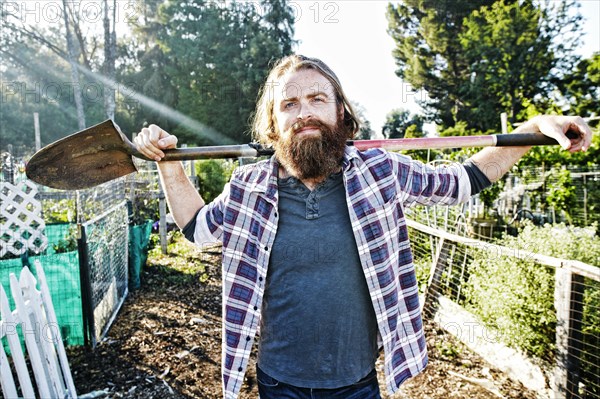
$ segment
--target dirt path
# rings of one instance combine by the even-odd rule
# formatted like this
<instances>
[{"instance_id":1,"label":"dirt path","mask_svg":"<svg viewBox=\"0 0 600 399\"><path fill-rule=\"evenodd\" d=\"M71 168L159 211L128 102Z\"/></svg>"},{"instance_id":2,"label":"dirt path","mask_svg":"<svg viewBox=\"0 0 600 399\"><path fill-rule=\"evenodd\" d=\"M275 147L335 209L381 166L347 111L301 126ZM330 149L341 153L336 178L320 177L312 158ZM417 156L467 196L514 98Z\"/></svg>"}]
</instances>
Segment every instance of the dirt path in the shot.
<instances>
[{"instance_id":1,"label":"dirt path","mask_svg":"<svg viewBox=\"0 0 600 399\"><path fill-rule=\"evenodd\" d=\"M216 251L212 254L201 253L182 239L176 236L166 256L152 250L147 266L143 272L141 288L129 296L106 339L90 352L80 348L70 350L69 357L78 394L103 390L112 398L199 398L206 399L221 398L220 370L221 302L220 257ZM446 334L427 323L427 332L430 362L425 372L405 383L399 393L389 396L382 385L383 399L417 398L424 399L477 398L483 399L510 398L534 399L536 395L516 382L512 381ZM241 395L242 399L258 398L253 356ZM377 364L380 383L384 381L382 359Z\"/></svg>"}]
</instances>

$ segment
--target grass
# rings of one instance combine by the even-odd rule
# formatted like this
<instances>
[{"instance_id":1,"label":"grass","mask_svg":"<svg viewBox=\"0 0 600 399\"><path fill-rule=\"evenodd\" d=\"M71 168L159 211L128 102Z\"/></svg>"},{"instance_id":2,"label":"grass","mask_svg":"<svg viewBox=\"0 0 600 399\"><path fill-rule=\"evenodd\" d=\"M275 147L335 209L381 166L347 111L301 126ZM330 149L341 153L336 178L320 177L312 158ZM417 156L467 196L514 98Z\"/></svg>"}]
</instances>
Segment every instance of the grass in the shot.
<instances>
[{"instance_id":1,"label":"grass","mask_svg":"<svg viewBox=\"0 0 600 399\"><path fill-rule=\"evenodd\" d=\"M206 283L209 278L207 271L207 264L212 263L214 258L212 259L205 253L201 252L199 248L185 239L181 232L177 231L171 231L167 237L167 253L163 254L161 250L159 235L153 234L150 240L152 248L149 250L147 263L148 267L160 267L160 273L162 278L166 278L170 283L187 283L197 281L201 283Z\"/></svg>"}]
</instances>

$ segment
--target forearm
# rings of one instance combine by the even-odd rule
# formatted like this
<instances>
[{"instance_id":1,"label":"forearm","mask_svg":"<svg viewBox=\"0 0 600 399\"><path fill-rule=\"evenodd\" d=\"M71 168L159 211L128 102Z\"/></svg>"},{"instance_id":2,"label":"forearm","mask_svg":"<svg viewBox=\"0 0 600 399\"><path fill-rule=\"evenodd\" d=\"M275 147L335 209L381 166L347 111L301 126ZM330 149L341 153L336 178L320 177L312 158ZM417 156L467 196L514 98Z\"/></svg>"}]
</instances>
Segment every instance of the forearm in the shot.
<instances>
[{"instance_id":1,"label":"forearm","mask_svg":"<svg viewBox=\"0 0 600 399\"><path fill-rule=\"evenodd\" d=\"M510 170L529 150L532 146L525 146L521 147L489 147L482 150L470 158L476 166L484 173L491 182L496 182ZM515 130L514 133L522 132L528 129L525 124Z\"/></svg>"},{"instance_id":2,"label":"forearm","mask_svg":"<svg viewBox=\"0 0 600 399\"><path fill-rule=\"evenodd\" d=\"M197 212L205 203L187 176L181 162L161 162L157 163L160 178L169 208L178 227L182 228L195 216Z\"/></svg>"},{"instance_id":3,"label":"forearm","mask_svg":"<svg viewBox=\"0 0 600 399\"><path fill-rule=\"evenodd\" d=\"M488 147L477 153L471 158L473 162L486 176L491 182L496 182L514 166L531 147Z\"/></svg>"}]
</instances>

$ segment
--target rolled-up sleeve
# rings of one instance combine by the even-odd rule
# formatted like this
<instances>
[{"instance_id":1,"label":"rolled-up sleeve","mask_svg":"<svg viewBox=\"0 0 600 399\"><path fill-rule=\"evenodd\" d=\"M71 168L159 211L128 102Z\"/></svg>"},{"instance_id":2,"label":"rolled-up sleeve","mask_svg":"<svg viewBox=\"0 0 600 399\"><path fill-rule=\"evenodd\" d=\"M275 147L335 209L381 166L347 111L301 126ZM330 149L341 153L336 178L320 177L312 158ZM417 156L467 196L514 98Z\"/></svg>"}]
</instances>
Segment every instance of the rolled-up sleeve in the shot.
<instances>
[{"instance_id":1,"label":"rolled-up sleeve","mask_svg":"<svg viewBox=\"0 0 600 399\"><path fill-rule=\"evenodd\" d=\"M223 217L226 201L229 195L229 183L226 184L222 193L211 202L200 209L195 218L195 225L193 231L193 242L200 246L208 245L217 243L221 241L223 233Z\"/></svg>"},{"instance_id":2,"label":"rolled-up sleeve","mask_svg":"<svg viewBox=\"0 0 600 399\"><path fill-rule=\"evenodd\" d=\"M456 205L467 201L471 195L471 186L467 172L462 164L455 162L450 162L438 165L425 164L421 162L399 154L394 154L394 163L399 185L400 195L404 206L408 207L416 204L425 205L439 204L444 205Z\"/></svg>"}]
</instances>

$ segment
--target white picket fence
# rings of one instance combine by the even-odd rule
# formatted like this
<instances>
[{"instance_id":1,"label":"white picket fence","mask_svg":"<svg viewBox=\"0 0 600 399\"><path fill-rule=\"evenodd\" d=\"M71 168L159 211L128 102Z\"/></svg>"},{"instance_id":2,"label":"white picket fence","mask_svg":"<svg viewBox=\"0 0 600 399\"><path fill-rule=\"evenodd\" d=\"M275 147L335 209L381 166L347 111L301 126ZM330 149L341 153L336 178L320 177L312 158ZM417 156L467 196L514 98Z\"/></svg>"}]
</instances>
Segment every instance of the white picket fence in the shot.
<instances>
[{"instance_id":1,"label":"white picket fence","mask_svg":"<svg viewBox=\"0 0 600 399\"><path fill-rule=\"evenodd\" d=\"M10 274L10 288L16 309L11 311L5 289L0 284L0 339L6 337L10 350L12 362L17 375L20 391L17 388L8 357L2 345L0 345L0 381L4 398L77 398L76 392L52 302L43 269L37 260L35 266L39 282L39 291L36 287L37 283L29 268L23 268L18 279L14 274ZM21 327L38 394L36 395L17 332L17 326Z\"/></svg>"}]
</instances>

